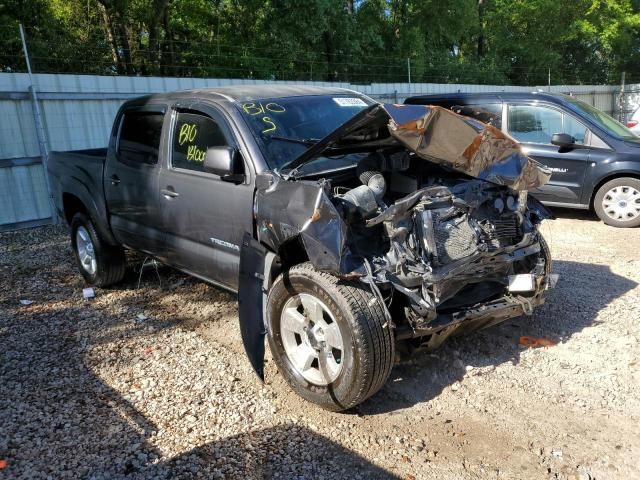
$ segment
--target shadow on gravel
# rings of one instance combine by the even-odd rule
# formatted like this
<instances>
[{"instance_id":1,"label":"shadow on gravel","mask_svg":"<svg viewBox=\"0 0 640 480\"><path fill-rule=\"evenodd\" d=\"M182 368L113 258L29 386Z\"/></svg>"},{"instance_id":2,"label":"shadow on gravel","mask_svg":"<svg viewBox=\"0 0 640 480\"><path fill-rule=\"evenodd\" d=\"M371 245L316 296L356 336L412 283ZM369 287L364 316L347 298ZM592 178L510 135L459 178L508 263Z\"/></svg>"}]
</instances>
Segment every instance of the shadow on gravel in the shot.
<instances>
[{"instance_id":1,"label":"shadow on gravel","mask_svg":"<svg viewBox=\"0 0 640 480\"><path fill-rule=\"evenodd\" d=\"M166 460L161 459L162 453L153 446L151 440L161 429L137 410L130 401L95 375L90 368L91 359L84 350L85 337L82 325L88 313L80 308L49 308L45 307L2 312L13 314L0 327L7 327L0 338L0 458L8 461L8 467L0 472L0 479L65 478L117 479L204 478L220 479L343 478L392 479L400 478L374 465L359 455L312 431L297 425L285 425L251 432L208 443ZM106 327L105 336L122 321L113 317L101 316L98 321ZM135 363L144 352L117 351L117 356L132 356L129 360Z\"/></svg>"},{"instance_id":2,"label":"shadow on gravel","mask_svg":"<svg viewBox=\"0 0 640 480\"><path fill-rule=\"evenodd\" d=\"M615 299L637 286L635 282L613 273L608 266L566 261L554 261L554 272L560 274L560 279L555 289L548 292L546 303L534 311L533 317L520 317L486 329L450 339L439 349L432 352L417 351L412 359L396 366L384 388L368 401L356 408L357 414L372 415L390 412L427 401L439 395L443 389L464 377L467 365L479 368L510 362L517 365L522 350L518 342L520 336L545 337L557 342L567 341L574 333L603 320L597 320L598 313Z\"/></svg>"},{"instance_id":3,"label":"shadow on gravel","mask_svg":"<svg viewBox=\"0 0 640 480\"><path fill-rule=\"evenodd\" d=\"M363 457L323 436L303 427L295 425L288 425L269 428L229 437L197 448L158 464L142 468L139 473L145 478L158 478L189 477L203 471L214 472L204 478L222 479L235 478L262 480L267 479L313 479L324 478L347 479L400 479L400 477L371 463Z\"/></svg>"},{"instance_id":4,"label":"shadow on gravel","mask_svg":"<svg viewBox=\"0 0 640 480\"><path fill-rule=\"evenodd\" d=\"M158 430L124 398L92 372L85 356L86 337L77 325L88 314L76 308L52 308L47 305L34 304L26 308L14 310L2 308L4 333L0 338L0 457L7 460L8 467L0 473L0 478L60 478L61 472L65 472L68 478L89 478L94 473L105 470L125 474L132 470L139 454L158 457L160 453L143 443Z\"/></svg>"},{"instance_id":5,"label":"shadow on gravel","mask_svg":"<svg viewBox=\"0 0 640 480\"><path fill-rule=\"evenodd\" d=\"M94 371L93 364L98 361L104 369L115 366L122 376L145 360L146 348L128 348L119 338L153 336L187 319L176 318L174 305L162 302L173 293L187 297L195 312L213 303L230 304L232 296L167 269L161 270L162 288L156 288L153 271L143 272L143 289L136 289L138 276L130 271L123 285L113 289L98 290L98 298L91 303L81 300L82 283L75 271L61 229L42 229L24 233L0 236L0 242L17 246L0 254L0 459L7 461L7 466L0 471L0 479L65 478L110 479L211 478L275 479L280 478L340 478L393 479L397 477L329 439L298 425L286 425L250 432L208 443L168 459L154 445L154 436L167 432L167 425L156 425L136 409L132 400L140 386L132 385L122 393L102 380ZM112 348L93 359L92 348L101 344L110 344ZM101 302L114 292L119 292L108 310ZM21 306L19 299L31 299L34 303ZM148 320L137 317L142 312L148 312ZM179 429L170 429L173 435L180 435Z\"/></svg>"},{"instance_id":6,"label":"shadow on gravel","mask_svg":"<svg viewBox=\"0 0 640 480\"><path fill-rule=\"evenodd\" d=\"M574 209L565 208L557 207L549 207L550 211L553 213L555 217L560 218L574 219L588 221L592 221L598 223L601 221L597 216L592 210Z\"/></svg>"}]
</instances>

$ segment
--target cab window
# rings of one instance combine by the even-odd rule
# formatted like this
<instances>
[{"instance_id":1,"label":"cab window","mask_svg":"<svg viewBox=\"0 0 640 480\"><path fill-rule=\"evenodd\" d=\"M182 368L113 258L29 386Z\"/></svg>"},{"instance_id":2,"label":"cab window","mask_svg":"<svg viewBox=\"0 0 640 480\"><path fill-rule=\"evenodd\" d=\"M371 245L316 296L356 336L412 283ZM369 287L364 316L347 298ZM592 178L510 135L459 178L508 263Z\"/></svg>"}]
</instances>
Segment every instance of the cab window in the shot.
<instances>
[{"instance_id":1,"label":"cab window","mask_svg":"<svg viewBox=\"0 0 640 480\"><path fill-rule=\"evenodd\" d=\"M158 155L164 114L160 112L138 111L125 111L122 121L117 151L119 160L131 163L154 165L158 162Z\"/></svg>"},{"instance_id":2,"label":"cab window","mask_svg":"<svg viewBox=\"0 0 640 480\"><path fill-rule=\"evenodd\" d=\"M177 113L172 142L172 167L200 172L204 171L204 159L208 148L229 145L227 140L219 124L207 115L188 111L181 111Z\"/></svg>"}]
</instances>

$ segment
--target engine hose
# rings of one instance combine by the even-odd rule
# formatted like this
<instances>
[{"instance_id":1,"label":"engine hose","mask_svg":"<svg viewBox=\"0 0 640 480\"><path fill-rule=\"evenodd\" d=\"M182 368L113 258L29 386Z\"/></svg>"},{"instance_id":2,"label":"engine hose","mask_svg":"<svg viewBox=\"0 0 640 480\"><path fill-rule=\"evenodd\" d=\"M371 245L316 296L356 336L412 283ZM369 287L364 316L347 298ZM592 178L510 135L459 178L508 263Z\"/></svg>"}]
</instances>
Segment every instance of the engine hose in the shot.
<instances>
[{"instance_id":1,"label":"engine hose","mask_svg":"<svg viewBox=\"0 0 640 480\"><path fill-rule=\"evenodd\" d=\"M388 326L395 329L395 325L382 295L378 287L375 283L372 270L369 262L365 257L364 261L364 265L368 275L368 282L372 293L380 303L384 313Z\"/></svg>"}]
</instances>

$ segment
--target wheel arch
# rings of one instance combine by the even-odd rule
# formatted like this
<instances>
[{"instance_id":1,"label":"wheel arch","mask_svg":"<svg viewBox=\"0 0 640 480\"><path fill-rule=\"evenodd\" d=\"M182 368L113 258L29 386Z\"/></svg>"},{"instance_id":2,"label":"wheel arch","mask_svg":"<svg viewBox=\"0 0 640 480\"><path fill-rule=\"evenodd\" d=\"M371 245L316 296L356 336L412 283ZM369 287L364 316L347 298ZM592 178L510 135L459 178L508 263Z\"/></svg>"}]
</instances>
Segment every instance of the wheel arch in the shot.
<instances>
[{"instance_id":1,"label":"wheel arch","mask_svg":"<svg viewBox=\"0 0 640 480\"><path fill-rule=\"evenodd\" d=\"M69 227L73 218L77 213L82 213L88 216L92 221L101 238L108 244L112 246L119 246L120 244L114 237L107 220L101 212L101 211L92 198L86 194L77 195L68 191L62 191L62 198L63 216Z\"/></svg>"},{"instance_id":2,"label":"wheel arch","mask_svg":"<svg viewBox=\"0 0 640 480\"><path fill-rule=\"evenodd\" d=\"M270 275L271 283L276 279L278 275L294 266L305 262L310 259L300 235L298 235L279 246L279 247L276 253L277 257L277 261L272 264Z\"/></svg>"},{"instance_id":3,"label":"wheel arch","mask_svg":"<svg viewBox=\"0 0 640 480\"><path fill-rule=\"evenodd\" d=\"M66 192L62 193L62 201L64 218L69 226L73 218L77 213L84 213L85 215L89 215L88 210L80 198L73 194Z\"/></svg>"}]
</instances>

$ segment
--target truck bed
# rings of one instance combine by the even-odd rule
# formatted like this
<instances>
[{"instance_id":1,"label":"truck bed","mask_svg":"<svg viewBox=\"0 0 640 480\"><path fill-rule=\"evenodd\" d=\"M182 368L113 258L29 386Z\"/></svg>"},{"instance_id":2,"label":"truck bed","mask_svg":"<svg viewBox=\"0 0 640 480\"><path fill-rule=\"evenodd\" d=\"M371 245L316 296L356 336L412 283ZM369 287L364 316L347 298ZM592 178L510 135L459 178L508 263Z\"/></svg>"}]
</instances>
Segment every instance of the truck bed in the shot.
<instances>
[{"instance_id":1,"label":"truck bed","mask_svg":"<svg viewBox=\"0 0 640 480\"><path fill-rule=\"evenodd\" d=\"M68 221L64 214L64 203L78 200L88 209L86 213L90 216L99 232L106 238L110 240L112 238L108 220L103 185L104 166L108 148L99 148L71 151L52 151L49 156L48 171L51 187L51 192L58 215Z\"/></svg>"}]
</instances>

